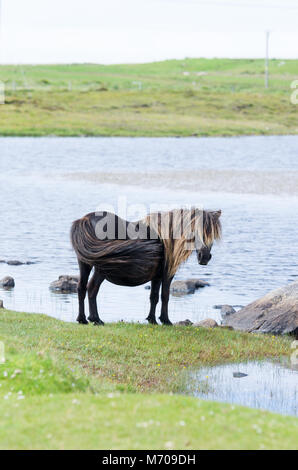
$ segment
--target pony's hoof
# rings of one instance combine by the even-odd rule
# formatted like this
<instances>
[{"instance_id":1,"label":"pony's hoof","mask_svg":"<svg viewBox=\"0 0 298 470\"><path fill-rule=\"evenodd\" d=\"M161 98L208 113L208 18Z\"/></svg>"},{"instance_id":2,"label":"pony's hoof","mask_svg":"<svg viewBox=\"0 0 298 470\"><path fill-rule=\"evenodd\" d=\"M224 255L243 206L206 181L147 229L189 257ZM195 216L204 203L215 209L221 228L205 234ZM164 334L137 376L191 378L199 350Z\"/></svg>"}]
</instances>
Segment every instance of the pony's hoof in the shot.
<instances>
[{"instance_id":1,"label":"pony's hoof","mask_svg":"<svg viewBox=\"0 0 298 470\"><path fill-rule=\"evenodd\" d=\"M89 316L88 318L89 322L94 324L95 325L104 325L104 323L100 318L96 317Z\"/></svg>"},{"instance_id":2,"label":"pony's hoof","mask_svg":"<svg viewBox=\"0 0 298 470\"><path fill-rule=\"evenodd\" d=\"M93 324L95 326L104 326L104 321L103 323L100 319L100 321L94 321Z\"/></svg>"},{"instance_id":3,"label":"pony's hoof","mask_svg":"<svg viewBox=\"0 0 298 470\"><path fill-rule=\"evenodd\" d=\"M77 319L76 321L80 324L82 324L87 325L88 323L89 322L85 319Z\"/></svg>"},{"instance_id":4,"label":"pony's hoof","mask_svg":"<svg viewBox=\"0 0 298 470\"><path fill-rule=\"evenodd\" d=\"M153 318L147 317L146 320L147 320L149 324L157 325L158 324L155 318Z\"/></svg>"},{"instance_id":5,"label":"pony's hoof","mask_svg":"<svg viewBox=\"0 0 298 470\"><path fill-rule=\"evenodd\" d=\"M172 326L172 322L169 320L164 320L160 319L160 321L161 321L163 325L170 326Z\"/></svg>"}]
</instances>

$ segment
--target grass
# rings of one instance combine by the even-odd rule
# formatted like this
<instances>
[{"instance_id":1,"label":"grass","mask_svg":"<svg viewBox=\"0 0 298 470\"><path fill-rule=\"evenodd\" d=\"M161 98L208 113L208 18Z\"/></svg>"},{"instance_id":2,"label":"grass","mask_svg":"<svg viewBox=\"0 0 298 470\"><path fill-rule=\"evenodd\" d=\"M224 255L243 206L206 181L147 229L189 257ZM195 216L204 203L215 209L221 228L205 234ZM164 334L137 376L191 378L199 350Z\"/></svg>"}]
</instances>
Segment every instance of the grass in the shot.
<instances>
[{"instance_id":1,"label":"grass","mask_svg":"<svg viewBox=\"0 0 298 470\"><path fill-rule=\"evenodd\" d=\"M81 65L21 66L0 66L0 80L4 82L6 89L6 103L0 107L0 136L39 136L43 135L76 136L199 136L270 134L298 134L297 107L291 103L291 83L298 77L298 60L270 60L270 86L268 90L264 89L263 61L244 59L185 59L143 64L112 65L108 66L87 64Z\"/></svg>"},{"instance_id":2,"label":"grass","mask_svg":"<svg viewBox=\"0 0 298 470\"><path fill-rule=\"evenodd\" d=\"M118 323L96 328L92 325L84 326L62 322L42 315L19 313L1 309L0 320L0 340L4 342L6 350L6 363L0 365L0 448L29 449L67 449L71 448L108 449L188 449L223 449L296 448L298 433L298 419L230 405L202 401L188 396L172 394L183 390L188 370L194 367L226 361L237 361L289 354L291 341L287 338L245 334L221 328L209 329L186 327L168 327Z\"/></svg>"}]
</instances>

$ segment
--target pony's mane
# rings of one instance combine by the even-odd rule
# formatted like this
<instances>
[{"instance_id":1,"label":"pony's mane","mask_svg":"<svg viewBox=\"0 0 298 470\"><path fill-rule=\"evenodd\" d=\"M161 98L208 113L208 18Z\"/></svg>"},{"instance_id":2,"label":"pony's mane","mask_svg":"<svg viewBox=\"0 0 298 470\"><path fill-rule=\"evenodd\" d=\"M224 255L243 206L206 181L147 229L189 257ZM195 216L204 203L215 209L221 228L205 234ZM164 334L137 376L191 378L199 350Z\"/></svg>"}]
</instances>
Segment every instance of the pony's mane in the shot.
<instances>
[{"instance_id":1,"label":"pony's mane","mask_svg":"<svg viewBox=\"0 0 298 470\"><path fill-rule=\"evenodd\" d=\"M168 271L169 276L174 276L180 265L188 259L192 252L196 248L198 240L202 246L211 247L213 241L221 238L221 224L219 218L222 211L210 211L193 208L191 209L177 209L167 212L158 212L150 214L145 218L145 222L158 236L163 243Z\"/></svg>"}]
</instances>

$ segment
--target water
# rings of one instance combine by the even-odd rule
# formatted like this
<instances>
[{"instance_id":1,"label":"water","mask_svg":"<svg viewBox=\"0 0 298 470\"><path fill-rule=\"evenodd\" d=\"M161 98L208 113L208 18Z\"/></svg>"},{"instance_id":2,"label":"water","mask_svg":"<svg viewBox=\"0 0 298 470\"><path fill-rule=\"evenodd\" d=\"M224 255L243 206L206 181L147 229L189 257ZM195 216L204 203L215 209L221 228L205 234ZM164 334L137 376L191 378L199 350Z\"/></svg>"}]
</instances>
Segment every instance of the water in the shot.
<instances>
[{"instance_id":1,"label":"water","mask_svg":"<svg viewBox=\"0 0 298 470\"><path fill-rule=\"evenodd\" d=\"M220 138L197 139L71 138L0 138L0 192L1 208L0 259L36 260L37 264L22 266L10 266L0 263L0 279L8 274L15 278L16 286L12 291L0 290L0 296L6 308L24 311L45 313L69 321L74 321L77 314L76 294L64 295L51 293L47 287L61 274L77 274L77 263L69 241L69 230L72 220L96 209L99 204L112 204L117 212L118 197L126 198L128 204L146 204L137 214L129 213L131 221L145 214L151 204L170 203L177 207L186 204L197 204L209 208L222 209L223 241L213 248L213 259L207 267L199 266L194 256L177 272L177 279L200 277L210 282L211 286L199 290L193 295L170 298L170 317L174 322L188 318L194 322L209 317L220 320L219 311L212 308L214 304L245 305L268 292L298 278L298 247L297 243L298 199L292 183L298 175L298 136L282 137ZM117 286L104 282L99 295L100 316L106 321L143 321L149 310L149 292L142 286L131 288ZM240 188L234 185L235 175L247 183ZM265 183L258 183L251 193L252 180L262 181L263 174ZM187 186L190 174L196 175L191 185ZM216 186L219 178L224 182L224 188ZM208 186L202 184L208 174ZM150 184L143 182L149 176ZM120 177L123 171L127 177Z\"/></svg>"},{"instance_id":2,"label":"water","mask_svg":"<svg viewBox=\"0 0 298 470\"><path fill-rule=\"evenodd\" d=\"M254 408L270 410L281 414L298 416L298 369L285 362L282 363L266 361L260 362L255 361L245 363L220 365L215 367L207 368L203 368L198 371L191 374L190 380L193 394L198 397L203 399L237 404ZM236 372L248 374L245 377L237 378L232 375Z\"/></svg>"}]
</instances>

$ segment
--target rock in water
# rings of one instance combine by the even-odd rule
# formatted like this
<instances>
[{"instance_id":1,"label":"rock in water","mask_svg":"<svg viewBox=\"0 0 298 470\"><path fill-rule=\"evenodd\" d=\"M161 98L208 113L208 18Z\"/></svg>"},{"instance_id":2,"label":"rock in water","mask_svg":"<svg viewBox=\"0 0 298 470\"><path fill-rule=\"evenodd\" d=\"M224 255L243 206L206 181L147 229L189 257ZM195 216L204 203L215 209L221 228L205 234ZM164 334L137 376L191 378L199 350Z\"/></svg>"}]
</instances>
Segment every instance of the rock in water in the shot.
<instances>
[{"instance_id":1,"label":"rock in water","mask_svg":"<svg viewBox=\"0 0 298 470\"><path fill-rule=\"evenodd\" d=\"M221 308L221 312L220 312L222 316L225 316L230 315L235 313L237 311L230 305L222 305Z\"/></svg>"},{"instance_id":2,"label":"rock in water","mask_svg":"<svg viewBox=\"0 0 298 470\"><path fill-rule=\"evenodd\" d=\"M186 281L176 281L172 283L171 286L170 290L173 295L181 295L192 294L194 293L196 289L194 283L193 283Z\"/></svg>"},{"instance_id":3,"label":"rock in water","mask_svg":"<svg viewBox=\"0 0 298 470\"><path fill-rule=\"evenodd\" d=\"M186 282L193 283L196 289L205 287L211 285L206 281L204 281L200 279L196 278L191 278L193 279L187 279Z\"/></svg>"},{"instance_id":4,"label":"rock in water","mask_svg":"<svg viewBox=\"0 0 298 470\"><path fill-rule=\"evenodd\" d=\"M250 332L254 332L276 334L290 334L298 335L298 280L286 286L268 293L267 295L243 308L235 314L225 317L224 324L232 326L235 329Z\"/></svg>"},{"instance_id":5,"label":"rock in water","mask_svg":"<svg viewBox=\"0 0 298 470\"><path fill-rule=\"evenodd\" d=\"M218 327L218 323L213 319L208 318L193 324L194 327L198 327L213 328Z\"/></svg>"},{"instance_id":6,"label":"rock in water","mask_svg":"<svg viewBox=\"0 0 298 470\"><path fill-rule=\"evenodd\" d=\"M15 282L13 278L9 276L7 276L0 280L0 286L4 288L11 288L15 287Z\"/></svg>"},{"instance_id":7,"label":"rock in water","mask_svg":"<svg viewBox=\"0 0 298 470\"><path fill-rule=\"evenodd\" d=\"M79 276L73 275L62 275L60 276L59 276L58 280L54 281L50 284L50 290L55 291L53 292L69 293L73 293L77 292L77 288L78 284Z\"/></svg>"},{"instance_id":8,"label":"rock in water","mask_svg":"<svg viewBox=\"0 0 298 470\"><path fill-rule=\"evenodd\" d=\"M240 378L248 376L249 375L241 372L233 372L233 377L236 378Z\"/></svg>"},{"instance_id":9,"label":"rock in water","mask_svg":"<svg viewBox=\"0 0 298 470\"><path fill-rule=\"evenodd\" d=\"M173 282L170 289L172 294L177 296L181 295L192 294L194 293L196 289L211 285L208 282L195 278L191 279L183 280Z\"/></svg>"}]
</instances>

